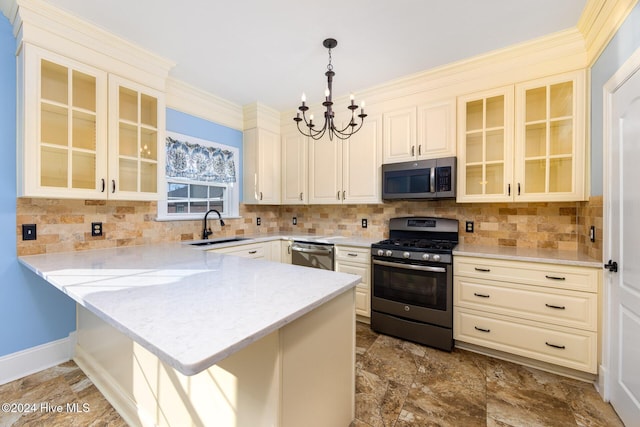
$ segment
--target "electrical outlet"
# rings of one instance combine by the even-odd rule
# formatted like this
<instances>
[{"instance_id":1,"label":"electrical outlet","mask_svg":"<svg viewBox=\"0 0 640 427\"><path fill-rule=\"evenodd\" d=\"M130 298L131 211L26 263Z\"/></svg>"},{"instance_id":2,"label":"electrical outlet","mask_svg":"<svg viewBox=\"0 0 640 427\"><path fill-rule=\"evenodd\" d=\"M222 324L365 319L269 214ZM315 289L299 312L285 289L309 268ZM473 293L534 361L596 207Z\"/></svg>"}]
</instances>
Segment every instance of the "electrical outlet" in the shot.
<instances>
[{"instance_id":1,"label":"electrical outlet","mask_svg":"<svg viewBox=\"0 0 640 427\"><path fill-rule=\"evenodd\" d=\"M257 226L260 226L261 224L261 218L259 217L258 216L256 220Z\"/></svg>"},{"instance_id":2,"label":"electrical outlet","mask_svg":"<svg viewBox=\"0 0 640 427\"><path fill-rule=\"evenodd\" d=\"M596 235L595 226L591 226L590 229L589 234L590 240L591 242L595 242L596 238Z\"/></svg>"},{"instance_id":3,"label":"electrical outlet","mask_svg":"<svg viewBox=\"0 0 640 427\"><path fill-rule=\"evenodd\" d=\"M95 237L97 236L101 236L103 235L103 231L102 222L92 222L91 225L91 235Z\"/></svg>"},{"instance_id":4,"label":"electrical outlet","mask_svg":"<svg viewBox=\"0 0 640 427\"><path fill-rule=\"evenodd\" d=\"M465 227L466 232L471 233L475 232L474 231L474 222L472 221L466 221L466 229Z\"/></svg>"},{"instance_id":5,"label":"electrical outlet","mask_svg":"<svg viewBox=\"0 0 640 427\"><path fill-rule=\"evenodd\" d=\"M294 224L292 225L297 225L297 217L293 217L292 223Z\"/></svg>"},{"instance_id":6,"label":"electrical outlet","mask_svg":"<svg viewBox=\"0 0 640 427\"><path fill-rule=\"evenodd\" d=\"M362 228L367 228L368 226L368 220L365 218L364 218L361 220Z\"/></svg>"},{"instance_id":7,"label":"electrical outlet","mask_svg":"<svg viewBox=\"0 0 640 427\"><path fill-rule=\"evenodd\" d=\"M22 227L22 239L25 240L36 240L37 236L36 231L36 224L23 224Z\"/></svg>"}]
</instances>

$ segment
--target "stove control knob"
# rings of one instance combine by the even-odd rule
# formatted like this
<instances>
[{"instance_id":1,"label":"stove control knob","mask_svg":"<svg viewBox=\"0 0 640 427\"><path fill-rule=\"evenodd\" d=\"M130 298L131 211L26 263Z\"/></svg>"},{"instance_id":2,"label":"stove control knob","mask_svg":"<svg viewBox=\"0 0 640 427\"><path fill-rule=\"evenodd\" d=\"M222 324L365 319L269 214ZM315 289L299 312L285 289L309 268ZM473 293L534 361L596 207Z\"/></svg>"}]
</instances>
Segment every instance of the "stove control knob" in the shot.
<instances>
[{"instance_id":1,"label":"stove control knob","mask_svg":"<svg viewBox=\"0 0 640 427\"><path fill-rule=\"evenodd\" d=\"M379 256L383 256L384 254L384 250L382 249L378 249L377 254Z\"/></svg>"},{"instance_id":2,"label":"stove control knob","mask_svg":"<svg viewBox=\"0 0 640 427\"><path fill-rule=\"evenodd\" d=\"M393 254L394 253L390 250L386 250L385 255L388 256L392 256Z\"/></svg>"},{"instance_id":3,"label":"stove control knob","mask_svg":"<svg viewBox=\"0 0 640 427\"><path fill-rule=\"evenodd\" d=\"M404 252L403 254L403 258L408 259L409 259L411 255L410 252Z\"/></svg>"},{"instance_id":4,"label":"stove control knob","mask_svg":"<svg viewBox=\"0 0 640 427\"><path fill-rule=\"evenodd\" d=\"M433 255L433 261L440 261L440 257L441 259L440 255L436 254L437 255Z\"/></svg>"},{"instance_id":5,"label":"stove control knob","mask_svg":"<svg viewBox=\"0 0 640 427\"><path fill-rule=\"evenodd\" d=\"M425 260L429 260L430 258L430 254L426 253L422 255L422 259Z\"/></svg>"}]
</instances>

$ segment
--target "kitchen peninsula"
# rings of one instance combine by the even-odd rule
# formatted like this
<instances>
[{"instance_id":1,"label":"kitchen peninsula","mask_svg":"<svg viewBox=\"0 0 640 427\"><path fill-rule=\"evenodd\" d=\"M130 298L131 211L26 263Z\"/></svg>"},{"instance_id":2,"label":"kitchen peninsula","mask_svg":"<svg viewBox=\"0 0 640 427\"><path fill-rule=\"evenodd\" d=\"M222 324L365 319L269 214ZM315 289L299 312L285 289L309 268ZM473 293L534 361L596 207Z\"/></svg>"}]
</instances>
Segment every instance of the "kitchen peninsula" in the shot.
<instances>
[{"instance_id":1,"label":"kitchen peninsula","mask_svg":"<svg viewBox=\"0 0 640 427\"><path fill-rule=\"evenodd\" d=\"M162 244L20 257L20 262L77 302L77 342L75 360L130 425L306 426L349 425L354 415L354 378L355 338L354 287L360 280L358 276L201 251L179 244Z\"/></svg>"}]
</instances>

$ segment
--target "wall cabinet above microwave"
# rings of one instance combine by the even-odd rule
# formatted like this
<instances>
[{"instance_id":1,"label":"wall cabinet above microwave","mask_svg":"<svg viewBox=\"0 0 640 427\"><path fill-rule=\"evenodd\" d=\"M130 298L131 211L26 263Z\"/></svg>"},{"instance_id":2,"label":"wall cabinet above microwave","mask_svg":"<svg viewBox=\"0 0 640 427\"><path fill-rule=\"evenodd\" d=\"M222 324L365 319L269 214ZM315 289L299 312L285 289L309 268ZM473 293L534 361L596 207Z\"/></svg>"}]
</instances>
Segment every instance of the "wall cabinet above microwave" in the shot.
<instances>
[{"instance_id":1,"label":"wall cabinet above microwave","mask_svg":"<svg viewBox=\"0 0 640 427\"><path fill-rule=\"evenodd\" d=\"M452 156L456 156L455 129L455 98L392 110L384 113L383 163L392 163Z\"/></svg>"}]
</instances>

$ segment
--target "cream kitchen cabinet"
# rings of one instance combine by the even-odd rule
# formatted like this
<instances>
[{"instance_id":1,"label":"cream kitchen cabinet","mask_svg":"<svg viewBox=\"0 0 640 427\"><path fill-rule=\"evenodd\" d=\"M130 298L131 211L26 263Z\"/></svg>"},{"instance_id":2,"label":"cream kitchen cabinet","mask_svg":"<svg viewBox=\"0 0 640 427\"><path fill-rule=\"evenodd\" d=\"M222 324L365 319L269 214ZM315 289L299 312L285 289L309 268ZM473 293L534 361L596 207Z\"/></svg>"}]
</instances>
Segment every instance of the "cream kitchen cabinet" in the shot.
<instances>
[{"instance_id":1,"label":"cream kitchen cabinet","mask_svg":"<svg viewBox=\"0 0 640 427\"><path fill-rule=\"evenodd\" d=\"M18 195L26 197L145 200L159 199L158 183L163 173L164 152L162 142L165 126L164 94L152 89L24 42L18 58Z\"/></svg>"},{"instance_id":2,"label":"cream kitchen cabinet","mask_svg":"<svg viewBox=\"0 0 640 427\"><path fill-rule=\"evenodd\" d=\"M262 259L271 260L271 242L256 242L258 243L253 243L229 246L210 250L212 252L238 256L254 259Z\"/></svg>"},{"instance_id":3,"label":"cream kitchen cabinet","mask_svg":"<svg viewBox=\"0 0 640 427\"><path fill-rule=\"evenodd\" d=\"M585 70L572 72L464 96L458 97L458 202L482 202L569 201L584 200L585 176L586 125Z\"/></svg>"},{"instance_id":4,"label":"cream kitchen cabinet","mask_svg":"<svg viewBox=\"0 0 640 427\"><path fill-rule=\"evenodd\" d=\"M455 133L455 100L448 100L404 108L384 113L383 163L392 163L433 158L455 156L456 152Z\"/></svg>"},{"instance_id":5,"label":"cream kitchen cabinet","mask_svg":"<svg viewBox=\"0 0 640 427\"><path fill-rule=\"evenodd\" d=\"M358 275L361 277L361 281L356 287L355 295L356 315L361 316L368 320L371 316L370 310L371 286L371 261L370 248L338 245L335 245L335 271Z\"/></svg>"},{"instance_id":6,"label":"cream kitchen cabinet","mask_svg":"<svg viewBox=\"0 0 640 427\"><path fill-rule=\"evenodd\" d=\"M292 127L284 131L281 139L282 143L281 149L282 155L281 200L282 204L293 205L308 204L308 151L309 139L300 133L296 127Z\"/></svg>"},{"instance_id":7,"label":"cream kitchen cabinet","mask_svg":"<svg viewBox=\"0 0 640 427\"><path fill-rule=\"evenodd\" d=\"M601 282L599 269L587 267L460 256L454 256L454 335L457 345L466 343L593 374L597 373L598 351L598 304Z\"/></svg>"},{"instance_id":8,"label":"cream kitchen cabinet","mask_svg":"<svg viewBox=\"0 0 640 427\"><path fill-rule=\"evenodd\" d=\"M243 140L243 150L244 202L250 204L280 204L281 176L281 152L280 135L269 130L258 128L252 128L244 131Z\"/></svg>"},{"instance_id":9,"label":"cream kitchen cabinet","mask_svg":"<svg viewBox=\"0 0 640 427\"><path fill-rule=\"evenodd\" d=\"M382 135L382 117L378 115L371 115L366 118L362 129L357 133L347 140L336 139L329 141L327 137L318 141L309 141L309 204L344 204L381 203L380 184L381 153Z\"/></svg>"}]
</instances>

